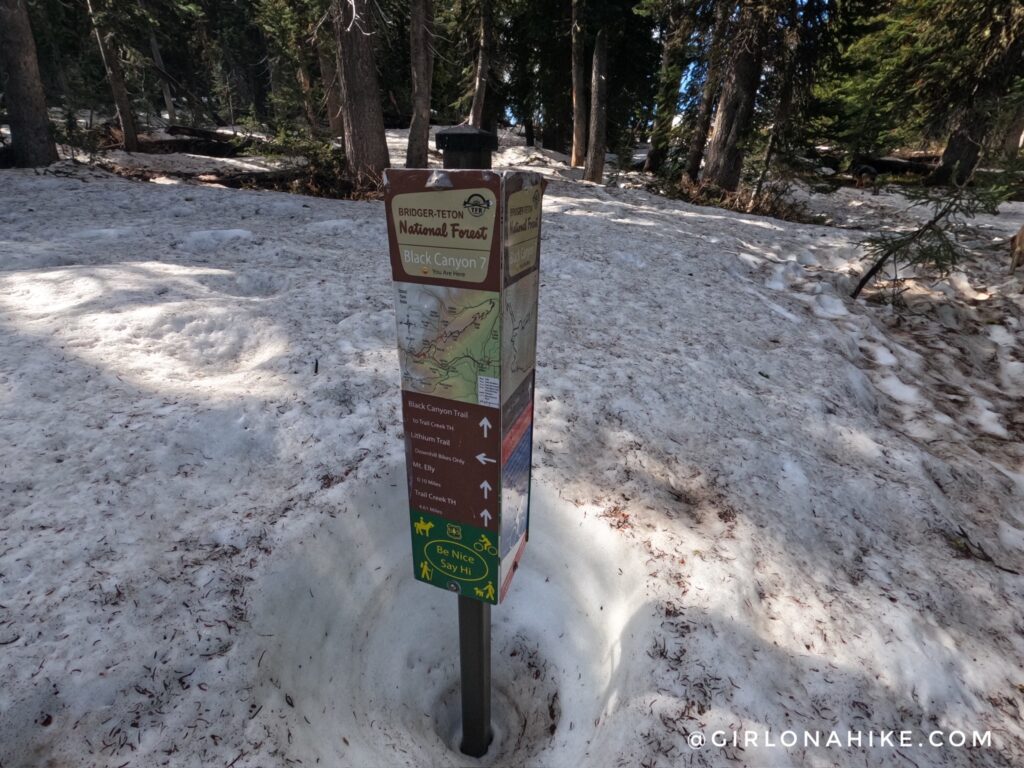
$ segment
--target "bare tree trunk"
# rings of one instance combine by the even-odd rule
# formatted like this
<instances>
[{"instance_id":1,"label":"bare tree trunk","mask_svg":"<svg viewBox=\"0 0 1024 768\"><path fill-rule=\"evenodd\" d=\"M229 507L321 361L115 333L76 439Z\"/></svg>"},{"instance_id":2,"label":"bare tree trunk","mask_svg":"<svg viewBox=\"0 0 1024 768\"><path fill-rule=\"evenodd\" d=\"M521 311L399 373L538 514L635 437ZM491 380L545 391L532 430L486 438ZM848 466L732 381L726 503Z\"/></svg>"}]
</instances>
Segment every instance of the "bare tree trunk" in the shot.
<instances>
[{"instance_id":1,"label":"bare tree trunk","mask_svg":"<svg viewBox=\"0 0 1024 768\"><path fill-rule=\"evenodd\" d=\"M469 120L471 127L483 128L484 103L490 71L490 62L493 37L493 17L492 0L480 0L479 50L474 81L474 92Z\"/></svg>"},{"instance_id":2,"label":"bare tree trunk","mask_svg":"<svg viewBox=\"0 0 1024 768\"><path fill-rule=\"evenodd\" d=\"M106 73L121 130L124 149L129 152L138 151L138 143L133 112L120 65L112 32L103 30L97 15L97 4L90 0L86 0L88 12L93 25L101 57Z\"/></svg>"},{"instance_id":3,"label":"bare tree trunk","mask_svg":"<svg viewBox=\"0 0 1024 768\"><path fill-rule=\"evenodd\" d=\"M535 146L535 125L533 119L528 119L524 121L525 142L526 146L531 147Z\"/></svg>"},{"instance_id":4,"label":"bare tree trunk","mask_svg":"<svg viewBox=\"0 0 1024 768\"><path fill-rule=\"evenodd\" d=\"M661 67L659 74L659 87L656 98L656 110L650 137L651 145L645 161L644 171L656 174L661 168L668 154L670 133L678 108L680 87L686 56L685 42L689 32L689 25L683 25L682 20L677 14L670 14L664 30Z\"/></svg>"},{"instance_id":5,"label":"bare tree trunk","mask_svg":"<svg viewBox=\"0 0 1024 768\"><path fill-rule=\"evenodd\" d=\"M407 151L406 168L426 168L428 163L431 93L434 61L433 47L434 25L434 13L432 0L412 0L410 22L410 51L413 107Z\"/></svg>"},{"instance_id":6,"label":"bare tree trunk","mask_svg":"<svg viewBox=\"0 0 1024 768\"><path fill-rule=\"evenodd\" d=\"M328 123L331 135L337 137L343 135L344 129L341 113L341 104L338 73L337 58L333 53L333 44L319 37L315 42L320 67L322 84L324 88Z\"/></svg>"},{"instance_id":7,"label":"bare tree trunk","mask_svg":"<svg viewBox=\"0 0 1024 768\"><path fill-rule=\"evenodd\" d=\"M762 71L761 51L766 18L770 18L767 10L754 7L754 2L747 2L741 12L740 32L718 103L712 137L707 152L707 160L703 177L706 182L724 190L733 191L738 187L741 176L744 156L744 144L750 132L756 98Z\"/></svg>"},{"instance_id":8,"label":"bare tree trunk","mask_svg":"<svg viewBox=\"0 0 1024 768\"><path fill-rule=\"evenodd\" d=\"M747 209L750 213L756 208L773 159L788 129L789 117L793 103L794 81L797 59L797 47L799 43L799 34L795 28L788 31L784 53L785 59L782 82L768 143L765 152L764 161L749 202ZM792 17L796 24L798 10L794 7Z\"/></svg>"},{"instance_id":9,"label":"bare tree trunk","mask_svg":"<svg viewBox=\"0 0 1024 768\"><path fill-rule=\"evenodd\" d=\"M314 133L317 132L318 121L316 105L314 101L312 80L307 66L300 53L298 58L296 70L296 80L302 96L303 108L307 122Z\"/></svg>"},{"instance_id":10,"label":"bare tree trunk","mask_svg":"<svg viewBox=\"0 0 1024 768\"><path fill-rule=\"evenodd\" d=\"M571 166L576 167L583 166L585 161L587 133L586 68L584 31L582 27L583 4L585 0L572 0L572 26L571 31L573 132L571 156Z\"/></svg>"},{"instance_id":11,"label":"bare tree trunk","mask_svg":"<svg viewBox=\"0 0 1024 768\"><path fill-rule=\"evenodd\" d=\"M1003 139L1001 149L1005 157L1009 160L1013 160L1017 158L1024 143L1024 108L1022 106L1010 121Z\"/></svg>"},{"instance_id":12,"label":"bare tree trunk","mask_svg":"<svg viewBox=\"0 0 1024 768\"><path fill-rule=\"evenodd\" d=\"M358 180L365 178L373 182L379 182L384 171L390 164L384 128L379 85L371 38L371 19L369 13L369 0L333 0L334 18L339 47L340 81L346 160L349 172Z\"/></svg>"},{"instance_id":13,"label":"bare tree trunk","mask_svg":"<svg viewBox=\"0 0 1024 768\"><path fill-rule=\"evenodd\" d=\"M160 83L163 98L168 117L168 122L172 124L177 122L176 113L170 88L170 84L155 31L151 26L149 33L150 50ZM148 9L146 0L139 0L139 6L145 13Z\"/></svg>"},{"instance_id":14,"label":"bare tree trunk","mask_svg":"<svg viewBox=\"0 0 1024 768\"><path fill-rule=\"evenodd\" d=\"M160 80L162 93L168 116L168 122L173 124L177 122L176 112L173 101L169 83L165 75L165 66L162 57L161 51L154 31L150 30L150 47L154 63L158 70L158 76Z\"/></svg>"},{"instance_id":15,"label":"bare tree trunk","mask_svg":"<svg viewBox=\"0 0 1024 768\"><path fill-rule=\"evenodd\" d=\"M954 114L951 132L938 167L925 181L926 184L966 184L974 173L994 126L994 118L999 104L1005 97L1014 81L1024 69L1024 36L1008 34L1006 41L995 55L989 57L972 93ZM1008 8L1014 6L1014 13L1020 13L1020 3L1004 5Z\"/></svg>"},{"instance_id":16,"label":"bare tree trunk","mask_svg":"<svg viewBox=\"0 0 1024 768\"><path fill-rule=\"evenodd\" d=\"M952 183L962 185L969 179L978 163L989 126L988 116L971 106L964 110L955 122L938 166L925 180L925 184L944 185Z\"/></svg>"},{"instance_id":17,"label":"bare tree trunk","mask_svg":"<svg viewBox=\"0 0 1024 768\"><path fill-rule=\"evenodd\" d=\"M58 159L51 132L44 93L39 72L36 48L30 24L26 0L0 0L0 61L7 76L6 93L12 143L13 164L18 167L28 167L48 165Z\"/></svg>"},{"instance_id":18,"label":"bare tree trunk","mask_svg":"<svg viewBox=\"0 0 1024 768\"><path fill-rule=\"evenodd\" d=\"M723 45L730 15L735 3L719 0L716 9L716 18L709 50L707 69L699 107L688 151L685 172L691 181L697 182L711 125L715 101L720 85L721 62Z\"/></svg>"},{"instance_id":19,"label":"bare tree trunk","mask_svg":"<svg viewBox=\"0 0 1024 768\"><path fill-rule=\"evenodd\" d=\"M590 118L588 145L583 179L597 183L602 183L606 148L607 96L607 81L606 77L607 61L607 37L605 29L600 29L596 35L592 66Z\"/></svg>"},{"instance_id":20,"label":"bare tree trunk","mask_svg":"<svg viewBox=\"0 0 1024 768\"><path fill-rule=\"evenodd\" d=\"M349 130L349 112L346 107L342 90L341 75L343 65L341 51L337 43L337 24L332 20L332 26L335 30L335 69L337 76L337 80L339 104L339 120L341 124L341 130L336 138L340 141L341 146L347 157L346 141L346 137ZM381 119L383 121L383 115Z\"/></svg>"}]
</instances>

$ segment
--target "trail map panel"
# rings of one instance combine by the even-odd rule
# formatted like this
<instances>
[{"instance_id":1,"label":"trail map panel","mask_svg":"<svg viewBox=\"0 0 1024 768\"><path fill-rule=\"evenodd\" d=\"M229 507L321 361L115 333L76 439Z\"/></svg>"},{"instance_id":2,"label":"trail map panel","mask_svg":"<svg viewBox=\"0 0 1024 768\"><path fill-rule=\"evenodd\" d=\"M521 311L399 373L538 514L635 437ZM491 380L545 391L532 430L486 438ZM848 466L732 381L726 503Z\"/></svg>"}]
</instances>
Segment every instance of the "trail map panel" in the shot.
<instances>
[{"instance_id":1,"label":"trail map panel","mask_svg":"<svg viewBox=\"0 0 1024 768\"><path fill-rule=\"evenodd\" d=\"M453 399L497 407L500 370L500 295L495 292L397 282L395 303L403 390Z\"/></svg>"}]
</instances>

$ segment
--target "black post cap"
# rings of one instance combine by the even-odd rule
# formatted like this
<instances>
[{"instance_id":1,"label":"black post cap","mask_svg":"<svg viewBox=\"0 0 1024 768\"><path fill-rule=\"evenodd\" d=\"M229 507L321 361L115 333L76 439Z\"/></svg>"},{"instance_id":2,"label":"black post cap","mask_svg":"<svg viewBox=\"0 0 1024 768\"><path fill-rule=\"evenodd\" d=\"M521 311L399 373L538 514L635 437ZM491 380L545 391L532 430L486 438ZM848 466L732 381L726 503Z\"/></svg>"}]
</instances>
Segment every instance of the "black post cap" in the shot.
<instances>
[{"instance_id":1,"label":"black post cap","mask_svg":"<svg viewBox=\"0 0 1024 768\"><path fill-rule=\"evenodd\" d=\"M458 126L438 131L435 136L437 150L461 152L495 151L498 147L498 135L470 126Z\"/></svg>"}]
</instances>

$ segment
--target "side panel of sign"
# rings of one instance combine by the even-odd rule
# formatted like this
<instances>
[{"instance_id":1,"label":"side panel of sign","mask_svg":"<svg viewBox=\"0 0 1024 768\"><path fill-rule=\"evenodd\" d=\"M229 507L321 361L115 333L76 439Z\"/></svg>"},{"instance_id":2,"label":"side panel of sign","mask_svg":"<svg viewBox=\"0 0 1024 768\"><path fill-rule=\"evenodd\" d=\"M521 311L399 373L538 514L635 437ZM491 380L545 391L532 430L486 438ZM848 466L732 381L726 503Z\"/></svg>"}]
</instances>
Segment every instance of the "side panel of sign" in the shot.
<instances>
[{"instance_id":1,"label":"side panel of sign","mask_svg":"<svg viewBox=\"0 0 1024 768\"><path fill-rule=\"evenodd\" d=\"M536 353L542 180L537 174L518 173L505 175L502 196L505 221L502 281L501 368L502 450L501 496L502 506L500 546L501 566L501 585L499 598L503 600L523 552L528 533L533 423L534 375Z\"/></svg>"}]
</instances>

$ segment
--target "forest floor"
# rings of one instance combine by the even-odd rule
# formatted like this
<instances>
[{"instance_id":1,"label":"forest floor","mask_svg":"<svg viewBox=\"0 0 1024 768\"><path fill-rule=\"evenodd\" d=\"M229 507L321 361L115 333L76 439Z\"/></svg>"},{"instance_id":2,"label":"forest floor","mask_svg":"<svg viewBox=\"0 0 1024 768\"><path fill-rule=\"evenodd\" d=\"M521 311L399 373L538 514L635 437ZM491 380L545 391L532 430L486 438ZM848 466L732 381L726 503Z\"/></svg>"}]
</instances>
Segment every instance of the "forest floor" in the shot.
<instances>
[{"instance_id":1,"label":"forest floor","mask_svg":"<svg viewBox=\"0 0 1024 768\"><path fill-rule=\"evenodd\" d=\"M530 168L549 178L544 207L531 540L507 600L493 611L494 745L481 761L458 753L458 644L454 598L412 580L392 289L382 205L183 184L131 182L84 164L0 175L0 767L59 766L636 766L1020 766L1024 756L1024 273L1010 279L1004 240L1024 223L1024 203L977 221L993 249L946 280L911 280L902 307L849 298L867 232L915 220L901 195L846 188L804 200L834 226L798 224L688 205L637 189L585 184L554 153L506 145L494 166ZM972 732L989 733L989 744L971 748Z\"/></svg>"}]
</instances>

